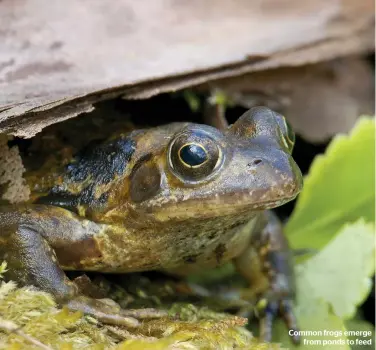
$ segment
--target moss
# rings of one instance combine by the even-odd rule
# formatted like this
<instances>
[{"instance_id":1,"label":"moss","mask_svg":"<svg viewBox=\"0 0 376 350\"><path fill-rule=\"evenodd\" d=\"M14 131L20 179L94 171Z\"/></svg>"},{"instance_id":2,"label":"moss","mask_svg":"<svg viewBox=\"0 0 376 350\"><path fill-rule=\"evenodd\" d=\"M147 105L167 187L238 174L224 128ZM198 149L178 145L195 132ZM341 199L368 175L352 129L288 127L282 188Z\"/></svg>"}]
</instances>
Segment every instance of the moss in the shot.
<instances>
[{"instance_id":1,"label":"moss","mask_svg":"<svg viewBox=\"0 0 376 350\"><path fill-rule=\"evenodd\" d=\"M25 338L25 334L53 349L154 349L274 349L279 349L278 345L260 344L245 327L247 319L222 312L215 311L206 306L194 305L188 302L175 302L165 303L163 297L168 289L170 298L177 290L181 290L181 283L174 289L171 283L167 289L163 289L161 281L155 282L143 279L143 289L133 286L129 287L139 292L134 297L134 302L139 303L138 299L153 300L164 308L169 308L169 316L159 319L144 321L138 329L131 331L125 328L101 324L91 317L85 316L78 312L72 312L64 308L59 310L50 294L39 291L32 287L17 288L16 284L12 282L1 282L0 289L0 329L0 349L39 349L39 347L30 343L30 339ZM108 286L102 289L109 291L115 290L118 295L130 295L126 290L120 293L121 287L107 282ZM1 264L0 269L0 279L6 271L6 264ZM13 330L5 326L9 321L16 325ZM155 295L150 295L151 289Z\"/></svg>"}]
</instances>

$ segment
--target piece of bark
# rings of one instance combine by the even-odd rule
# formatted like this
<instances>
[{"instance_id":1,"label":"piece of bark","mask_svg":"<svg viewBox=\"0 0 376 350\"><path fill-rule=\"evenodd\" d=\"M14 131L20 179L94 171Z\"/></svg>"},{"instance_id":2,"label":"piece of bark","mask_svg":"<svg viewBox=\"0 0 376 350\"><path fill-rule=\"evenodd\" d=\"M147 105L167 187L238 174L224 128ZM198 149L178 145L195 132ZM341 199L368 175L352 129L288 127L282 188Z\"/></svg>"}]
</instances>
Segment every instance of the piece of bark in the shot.
<instances>
[{"instance_id":1,"label":"piece of bark","mask_svg":"<svg viewBox=\"0 0 376 350\"><path fill-rule=\"evenodd\" d=\"M98 101L123 95L128 98L142 98L163 92L172 91L211 80L279 66L295 66L359 52L366 52L373 49L374 2L370 0L357 1L319 0L312 1L285 0L250 1L246 0L215 0L202 1L144 0L140 1L122 0L112 3L96 0L68 1L48 0L2 0L0 4L0 132L29 138L46 126L72 117L90 109L92 104Z\"/></svg>"},{"instance_id":2,"label":"piece of bark","mask_svg":"<svg viewBox=\"0 0 376 350\"><path fill-rule=\"evenodd\" d=\"M218 89L223 91L235 104L248 108L259 105L265 105L285 115L288 120L292 125L295 131L309 141L314 142L324 142L337 133L348 132L354 125L358 117L364 114L374 115L374 75L370 64L362 58L350 57L306 66L290 68L282 68L249 74L243 76L220 80L200 86L198 90L212 91Z\"/></svg>"},{"instance_id":3,"label":"piece of bark","mask_svg":"<svg viewBox=\"0 0 376 350\"><path fill-rule=\"evenodd\" d=\"M23 177L25 169L17 146L8 147L8 137L4 135L0 135L0 202L4 201L12 204L22 202L28 200L30 194L30 190Z\"/></svg>"}]
</instances>

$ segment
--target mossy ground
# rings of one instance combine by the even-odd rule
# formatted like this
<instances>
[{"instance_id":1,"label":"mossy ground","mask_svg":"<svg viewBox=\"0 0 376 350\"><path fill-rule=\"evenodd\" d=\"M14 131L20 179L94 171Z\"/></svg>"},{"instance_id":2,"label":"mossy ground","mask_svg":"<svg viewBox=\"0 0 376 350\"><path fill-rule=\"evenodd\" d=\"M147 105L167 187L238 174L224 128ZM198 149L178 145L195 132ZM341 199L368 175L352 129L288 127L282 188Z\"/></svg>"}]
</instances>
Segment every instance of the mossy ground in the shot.
<instances>
[{"instance_id":1,"label":"mossy ground","mask_svg":"<svg viewBox=\"0 0 376 350\"><path fill-rule=\"evenodd\" d=\"M40 349L40 346L31 344L21 333L27 334L52 349L132 349L280 349L277 344L270 345L259 343L246 328L247 319L219 311L229 306L218 302L210 303L210 298L194 296L187 283L153 281L144 277L133 276L127 290L100 277L96 277L96 287L90 293L103 293L129 307L140 306L156 306L169 310L169 317L146 321L136 330L101 324L91 317L85 316L80 313L58 308L51 295L29 287L17 288L14 282L2 282L0 288L0 349ZM3 324L7 321L13 322L23 332L9 331ZM89 279L80 277L77 282L84 280L87 288ZM194 303L187 301L191 298L195 299ZM206 304L214 305L209 308Z\"/></svg>"}]
</instances>

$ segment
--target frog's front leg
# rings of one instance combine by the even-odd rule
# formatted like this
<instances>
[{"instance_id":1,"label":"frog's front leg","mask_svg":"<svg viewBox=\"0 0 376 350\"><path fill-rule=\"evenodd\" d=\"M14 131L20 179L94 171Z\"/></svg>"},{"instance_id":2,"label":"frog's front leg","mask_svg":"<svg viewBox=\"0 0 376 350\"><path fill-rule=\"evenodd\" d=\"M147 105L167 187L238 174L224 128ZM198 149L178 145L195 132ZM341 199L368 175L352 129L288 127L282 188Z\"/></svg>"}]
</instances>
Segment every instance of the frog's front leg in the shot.
<instances>
[{"instance_id":1,"label":"frog's front leg","mask_svg":"<svg viewBox=\"0 0 376 350\"><path fill-rule=\"evenodd\" d=\"M77 286L69 280L60 266L56 253L59 249L67 254L74 254L78 259L80 254L84 258L86 254L93 259L100 259L100 253L92 246L88 251L88 242L95 242L93 237L102 230L100 226L88 220L82 219L71 212L58 207L43 205L27 205L25 206L8 206L0 207L0 259L8 262L9 270L6 275L8 279L16 281L19 285L32 285L44 291L51 293L59 304L68 306L72 311L79 311L92 316L105 323L135 327L140 323L133 316L149 316L142 310L123 310L118 307L79 294ZM155 310L151 310L151 317L159 317ZM73 252L74 248L79 251Z\"/></svg>"},{"instance_id":2,"label":"frog's front leg","mask_svg":"<svg viewBox=\"0 0 376 350\"><path fill-rule=\"evenodd\" d=\"M289 330L298 330L297 322L293 310L293 302L295 295L295 283L291 252L288 246L288 242L283 233L281 224L278 218L270 211L265 211L260 218L252 237L250 246L238 257L234 261L235 265L240 273L250 282L250 296L260 300L264 299L268 302L262 312L260 322L260 338L266 341L271 341L273 320L279 314L282 316ZM299 338L295 336L292 339L294 343L299 343Z\"/></svg>"}]
</instances>

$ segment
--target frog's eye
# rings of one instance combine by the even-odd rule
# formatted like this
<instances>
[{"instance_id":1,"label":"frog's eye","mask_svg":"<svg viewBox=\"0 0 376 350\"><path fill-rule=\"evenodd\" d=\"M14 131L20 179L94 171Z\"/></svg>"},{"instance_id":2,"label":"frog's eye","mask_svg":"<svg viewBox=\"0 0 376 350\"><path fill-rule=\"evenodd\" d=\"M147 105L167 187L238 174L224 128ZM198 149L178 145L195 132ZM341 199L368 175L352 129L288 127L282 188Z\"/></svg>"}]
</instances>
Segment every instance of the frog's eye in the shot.
<instances>
[{"instance_id":1,"label":"frog's eye","mask_svg":"<svg viewBox=\"0 0 376 350\"><path fill-rule=\"evenodd\" d=\"M191 144L187 144L182 146L179 151L179 155L181 162L187 166L188 167L197 167L202 166L207 160L208 162L208 156L207 152L203 146L198 144L192 143Z\"/></svg>"},{"instance_id":2,"label":"frog's eye","mask_svg":"<svg viewBox=\"0 0 376 350\"><path fill-rule=\"evenodd\" d=\"M295 143L295 134L291 126L288 122L285 117L281 115L277 115L277 121L279 125L282 135L282 140L285 146L289 151L291 154Z\"/></svg>"},{"instance_id":3,"label":"frog's eye","mask_svg":"<svg viewBox=\"0 0 376 350\"><path fill-rule=\"evenodd\" d=\"M199 182L207 179L213 175L220 168L223 161L223 153L221 147L215 139L205 132L201 130L189 130L178 135L171 143L169 149L169 164L172 171L177 177L184 181L191 182Z\"/></svg>"},{"instance_id":4,"label":"frog's eye","mask_svg":"<svg viewBox=\"0 0 376 350\"><path fill-rule=\"evenodd\" d=\"M253 107L242 115L231 127L228 132L242 138L247 138L251 139L261 136L268 137L272 142L276 141L290 153L291 153L295 142L295 135L291 127L288 123L284 116L266 107Z\"/></svg>"},{"instance_id":5,"label":"frog's eye","mask_svg":"<svg viewBox=\"0 0 376 350\"><path fill-rule=\"evenodd\" d=\"M295 134L291 126L285 118L284 118L286 126L287 132L286 136L287 140L287 141L290 145L290 146L292 149L295 143Z\"/></svg>"}]
</instances>

